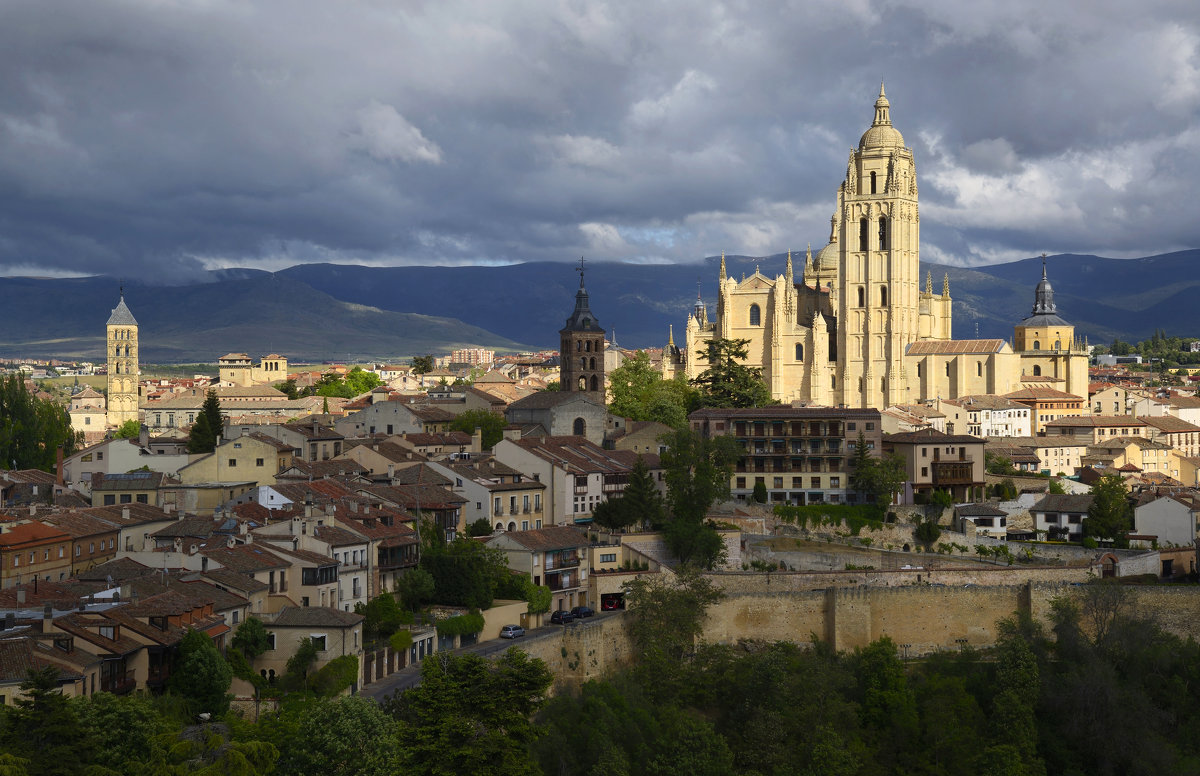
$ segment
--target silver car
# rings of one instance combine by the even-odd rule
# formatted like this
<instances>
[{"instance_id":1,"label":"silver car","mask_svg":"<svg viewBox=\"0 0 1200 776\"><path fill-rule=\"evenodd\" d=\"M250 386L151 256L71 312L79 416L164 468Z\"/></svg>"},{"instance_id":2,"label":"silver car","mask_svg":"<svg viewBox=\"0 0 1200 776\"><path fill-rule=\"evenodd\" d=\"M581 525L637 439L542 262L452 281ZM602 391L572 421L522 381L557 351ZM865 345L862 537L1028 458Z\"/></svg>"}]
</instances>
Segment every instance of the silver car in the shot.
<instances>
[{"instance_id":1,"label":"silver car","mask_svg":"<svg viewBox=\"0 0 1200 776\"><path fill-rule=\"evenodd\" d=\"M503 625L500 631L500 638L514 639L525 635L525 629L518 625Z\"/></svg>"}]
</instances>

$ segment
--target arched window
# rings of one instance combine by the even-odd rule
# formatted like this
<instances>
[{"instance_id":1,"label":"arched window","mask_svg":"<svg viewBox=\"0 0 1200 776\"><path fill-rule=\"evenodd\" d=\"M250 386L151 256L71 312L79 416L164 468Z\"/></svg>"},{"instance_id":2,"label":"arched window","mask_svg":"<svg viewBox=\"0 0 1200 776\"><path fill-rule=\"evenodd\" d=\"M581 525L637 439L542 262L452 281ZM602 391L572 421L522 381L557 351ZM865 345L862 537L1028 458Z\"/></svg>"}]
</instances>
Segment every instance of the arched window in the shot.
<instances>
[{"instance_id":1,"label":"arched window","mask_svg":"<svg viewBox=\"0 0 1200 776\"><path fill-rule=\"evenodd\" d=\"M886 250L888 241L887 238L887 217L880 217L878 222L879 242L879 250Z\"/></svg>"},{"instance_id":2,"label":"arched window","mask_svg":"<svg viewBox=\"0 0 1200 776\"><path fill-rule=\"evenodd\" d=\"M860 244L859 251L868 251L868 219L864 217L860 219L860 226L859 239Z\"/></svg>"},{"instance_id":3,"label":"arched window","mask_svg":"<svg viewBox=\"0 0 1200 776\"><path fill-rule=\"evenodd\" d=\"M761 312L760 307L756 304L752 304L749 309L749 325L753 326L757 326L761 325Z\"/></svg>"},{"instance_id":4,"label":"arched window","mask_svg":"<svg viewBox=\"0 0 1200 776\"><path fill-rule=\"evenodd\" d=\"M586 369L587 367L587 357L580 356L580 368L582 369Z\"/></svg>"},{"instance_id":5,"label":"arched window","mask_svg":"<svg viewBox=\"0 0 1200 776\"><path fill-rule=\"evenodd\" d=\"M599 384L597 376L593 375L591 378L591 391L595 392L599 390Z\"/></svg>"},{"instance_id":6,"label":"arched window","mask_svg":"<svg viewBox=\"0 0 1200 776\"><path fill-rule=\"evenodd\" d=\"M865 289L861 286L857 288L858 307L865 307Z\"/></svg>"},{"instance_id":7,"label":"arched window","mask_svg":"<svg viewBox=\"0 0 1200 776\"><path fill-rule=\"evenodd\" d=\"M1033 350L1040 350L1040 342L1036 340L1033 343Z\"/></svg>"},{"instance_id":8,"label":"arched window","mask_svg":"<svg viewBox=\"0 0 1200 776\"><path fill-rule=\"evenodd\" d=\"M504 527L502 522L497 522L495 526L495 530L498 531L503 531Z\"/></svg>"},{"instance_id":9,"label":"arched window","mask_svg":"<svg viewBox=\"0 0 1200 776\"><path fill-rule=\"evenodd\" d=\"M983 374L983 367L981 361L977 361L977 376L982 378Z\"/></svg>"},{"instance_id":10,"label":"arched window","mask_svg":"<svg viewBox=\"0 0 1200 776\"><path fill-rule=\"evenodd\" d=\"M1034 365L1033 370L1033 375L1036 376L1041 376L1041 367L1038 365Z\"/></svg>"},{"instance_id":11,"label":"arched window","mask_svg":"<svg viewBox=\"0 0 1200 776\"><path fill-rule=\"evenodd\" d=\"M515 531L516 529L516 523L511 521L508 525L508 531Z\"/></svg>"},{"instance_id":12,"label":"arched window","mask_svg":"<svg viewBox=\"0 0 1200 776\"><path fill-rule=\"evenodd\" d=\"M1061 342L1060 340L1056 340L1054 344L1054 349L1057 350L1061 349Z\"/></svg>"},{"instance_id":13,"label":"arched window","mask_svg":"<svg viewBox=\"0 0 1200 776\"><path fill-rule=\"evenodd\" d=\"M585 418L579 417L574 420L573 427L573 434L577 436L586 436L586 423Z\"/></svg>"},{"instance_id":14,"label":"arched window","mask_svg":"<svg viewBox=\"0 0 1200 776\"><path fill-rule=\"evenodd\" d=\"M583 344L582 341L576 341L576 348L577 352L581 352Z\"/></svg>"},{"instance_id":15,"label":"arched window","mask_svg":"<svg viewBox=\"0 0 1200 776\"><path fill-rule=\"evenodd\" d=\"M886 307L888 304L888 290L887 286L880 286L880 305Z\"/></svg>"},{"instance_id":16,"label":"arched window","mask_svg":"<svg viewBox=\"0 0 1200 776\"><path fill-rule=\"evenodd\" d=\"M796 343L795 348L795 360L799 362L804 360L804 347L802 343Z\"/></svg>"},{"instance_id":17,"label":"arched window","mask_svg":"<svg viewBox=\"0 0 1200 776\"><path fill-rule=\"evenodd\" d=\"M584 346L584 350L587 352L591 352L592 346L592 344L590 340L585 342Z\"/></svg>"},{"instance_id":18,"label":"arched window","mask_svg":"<svg viewBox=\"0 0 1200 776\"><path fill-rule=\"evenodd\" d=\"M870 174L870 194L877 194L877 174L874 170Z\"/></svg>"},{"instance_id":19,"label":"arched window","mask_svg":"<svg viewBox=\"0 0 1200 776\"><path fill-rule=\"evenodd\" d=\"M581 376L578 381L578 391L587 391L588 387L587 378L583 376Z\"/></svg>"},{"instance_id":20,"label":"arched window","mask_svg":"<svg viewBox=\"0 0 1200 776\"><path fill-rule=\"evenodd\" d=\"M589 359L589 369L595 370L596 366L595 358L593 357Z\"/></svg>"}]
</instances>

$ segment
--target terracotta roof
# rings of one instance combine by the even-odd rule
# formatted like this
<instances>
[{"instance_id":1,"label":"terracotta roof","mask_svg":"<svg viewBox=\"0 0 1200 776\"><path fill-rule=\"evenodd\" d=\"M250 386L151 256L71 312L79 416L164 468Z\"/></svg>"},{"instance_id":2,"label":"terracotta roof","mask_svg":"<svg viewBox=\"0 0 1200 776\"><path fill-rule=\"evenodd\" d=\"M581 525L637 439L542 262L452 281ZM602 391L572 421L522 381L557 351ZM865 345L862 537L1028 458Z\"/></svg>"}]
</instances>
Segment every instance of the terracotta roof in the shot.
<instances>
[{"instance_id":1,"label":"terracotta roof","mask_svg":"<svg viewBox=\"0 0 1200 776\"><path fill-rule=\"evenodd\" d=\"M37 521L14 525L10 527L6 526L0 536L0 549L8 549L46 542L70 540L70 536L63 531Z\"/></svg>"},{"instance_id":2,"label":"terracotta roof","mask_svg":"<svg viewBox=\"0 0 1200 776\"><path fill-rule=\"evenodd\" d=\"M1145 424L1158 429L1164 433L1179 433L1200 432L1200 426L1196 425L1173 416L1142 416L1141 419Z\"/></svg>"},{"instance_id":3,"label":"terracotta roof","mask_svg":"<svg viewBox=\"0 0 1200 776\"><path fill-rule=\"evenodd\" d=\"M883 434L883 443L916 444L985 444L985 439L967 435L952 435L943 433L931 428L916 431L888 434Z\"/></svg>"},{"instance_id":4,"label":"terracotta roof","mask_svg":"<svg viewBox=\"0 0 1200 776\"><path fill-rule=\"evenodd\" d=\"M268 584L260 581L245 573L226 568L210 569L201 574L202 579L209 580L212 585L224 588L231 588L248 593L260 592L269 588Z\"/></svg>"},{"instance_id":5,"label":"terracotta roof","mask_svg":"<svg viewBox=\"0 0 1200 776\"><path fill-rule=\"evenodd\" d=\"M314 530L314 534L317 539L334 547L362 544L367 540L363 537L343 528L329 525L319 525Z\"/></svg>"},{"instance_id":6,"label":"terracotta roof","mask_svg":"<svg viewBox=\"0 0 1200 776\"><path fill-rule=\"evenodd\" d=\"M569 526L550 526L545 528L523 531L512 531L498 534L487 540L489 544L506 541L510 541L532 551L549 551L588 546L589 542L588 535L584 532Z\"/></svg>"},{"instance_id":7,"label":"terracotta roof","mask_svg":"<svg viewBox=\"0 0 1200 776\"><path fill-rule=\"evenodd\" d=\"M951 404L969 410L989 410L993 411L1015 409L1028 409L1027 405L1022 404L1004 396L985 394L963 396L955 399L943 400L943 403Z\"/></svg>"},{"instance_id":8,"label":"terracotta roof","mask_svg":"<svg viewBox=\"0 0 1200 776\"><path fill-rule=\"evenodd\" d=\"M908 345L905 351L906 355L949 354L987 354L1001 352L1008 344L1002 339L981 339L977 340L919 340Z\"/></svg>"},{"instance_id":9,"label":"terracotta roof","mask_svg":"<svg viewBox=\"0 0 1200 776\"><path fill-rule=\"evenodd\" d=\"M57 528L75 538L91 536L108 533L114 533L118 531L118 526L112 522L82 513L74 512L68 512L48 515L42 518L42 522L52 527Z\"/></svg>"},{"instance_id":10,"label":"terracotta roof","mask_svg":"<svg viewBox=\"0 0 1200 776\"><path fill-rule=\"evenodd\" d=\"M255 545L239 545L232 547L205 548L201 550L202 554L229 570L245 573L249 573L271 569L286 568L292 564L260 546Z\"/></svg>"},{"instance_id":11,"label":"terracotta roof","mask_svg":"<svg viewBox=\"0 0 1200 776\"><path fill-rule=\"evenodd\" d=\"M158 573L157 569L152 568L129 558L116 558L94 567L88 570L79 572L75 575L77 579L87 581L105 581L110 577L117 584L125 581Z\"/></svg>"},{"instance_id":12,"label":"terracotta roof","mask_svg":"<svg viewBox=\"0 0 1200 776\"><path fill-rule=\"evenodd\" d=\"M1003 516L1007 516L1006 512L992 505L979 503L981 504L967 504L955 507L955 511L956 515L966 517Z\"/></svg>"},{"instance_id":13,"label":"terracotta roof","mask_svg":"<svg viewBox=\"0 0 1200 776\"><path fill-rule=\"evenodd\" d=\"M1046 428L1059 427L1074 427L1087 428L1120 426L1131 427L1142 427L1148 424L1142 418L1120 415L1091 415L1087 416L1077 416L1061 417L1044 423Z\"/></svg>"},{"instance_id":14,"label":"terracotta roof","mask_svg":"<svg viewBox=\"0 0 1200 776\"><path fill-rule=\"evenodd\" d=\"M514 443L528 452L566 471L585 473L628 473L638 455L632 451L605 450L581 437L569 436L524 437ZM642 455L648 466L655 469L658 465L657 456Z\"/></svg>"},{"instance_id":15,"label":"terracotta roof","mask_svg":"<svg viewBox=\"0 0 1200 776\"><path fill-rule=\"evenodd\" d=\"M362 615L326 607L285 607L268 626L273 625L281 627L328 627L345 628L357 625L365 619Z\"/></svg>"},{"instance_id":16,"label":"terracotta roof","mask_svg":"<svg viewBox=\"0 0 1200 776\"><path fill-rule=\"evenodd\" d=\"M275 479L316 479L365 473L367 469L355 461L348 459L335 459L311 462L295 459L289 466L277 475Z\"/></svg>"},{"instance_id":17,"label":"terracotta roof","mask_svg":"<svg viewBox=\"0 0 1200 776\"><path fill-rule=\"evenodd\" d=\"M1048 494L1030 508L1030 512L1067 512L1086 513L1090 507L1094 497L1090 494Z\"/></svg>"},{"instance_id":18,"label":"terracotta roof","mask_svg":"<svg viewBox=\"0 0 1200 776\"><path fill-rule=\"evenodd\" d=\"M513 410L546 409L556 407L563 404L581 401L602 406L597 400L587 394L569 391L543 391L537 392L511 403L508 409Z\"/></svg>"},{"instance_id":19,"label":"terracotta roof","mask_svg":"<svg viewBox=\"0 0 1200 776\"><path fill-rule=\"evenodd\" d=\"M1083 402L1085 398L1052 388L1046 387L1031 386L1003 395L1007 398L1019 401L1024 400L1054 400Z\"/></svg>"}]
</instances>

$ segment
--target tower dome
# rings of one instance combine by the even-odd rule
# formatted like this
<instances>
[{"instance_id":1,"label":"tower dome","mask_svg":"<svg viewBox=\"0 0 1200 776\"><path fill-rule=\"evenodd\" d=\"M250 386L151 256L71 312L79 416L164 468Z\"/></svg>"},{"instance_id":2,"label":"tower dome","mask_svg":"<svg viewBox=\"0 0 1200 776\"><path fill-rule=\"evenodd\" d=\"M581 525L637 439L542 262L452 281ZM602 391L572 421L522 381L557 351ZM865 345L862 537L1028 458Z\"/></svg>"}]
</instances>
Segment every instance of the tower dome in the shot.
<instances>
[{"instance_id":1,"label":"tower dome","mask_svg":"<svg viewBox=\"0 0 1200 776\"><path fill-rule=\"evenodd\" d=\"M1053 290L1047 276L1045 260L1043 256L1043 272L1042 277L1035 290L1035 299L1031 316L1022 321L1023 326L1065 326L1071 325L1057 314L1057 309L1053 296Z\"/></svg>"},{"instance_id":2,"label":"tower dome","mask_svg":"<svg viewBox=\"0 0 1200 776\"><path fill-rule=\"evenodd\" d=\"M882 148L904 148L904 141L901 133L893 127L890 117L890 104L886 97L883 83L881 83L880 93L875 103L875 116L872 126L862 135L859 145L859 150Z\"/></svg>"}]
</instances>

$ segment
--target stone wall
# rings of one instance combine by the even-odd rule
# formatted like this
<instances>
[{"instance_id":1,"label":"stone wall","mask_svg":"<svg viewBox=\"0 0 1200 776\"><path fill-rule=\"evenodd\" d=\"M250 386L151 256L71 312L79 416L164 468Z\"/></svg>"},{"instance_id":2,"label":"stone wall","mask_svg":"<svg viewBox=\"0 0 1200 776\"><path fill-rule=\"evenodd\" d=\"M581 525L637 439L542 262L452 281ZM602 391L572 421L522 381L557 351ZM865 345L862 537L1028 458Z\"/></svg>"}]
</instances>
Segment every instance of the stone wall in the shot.
<instances>
[{"instance_id":1,"label":"stone wall","mask_svg":"<svg viewBox=\"0 0 1200 776\"><path fill-rule=\"evenodd\" d=\"M608 672L632 662L632 650L626 629L624 610L577 621L548 633L529 636L515 643L532 657L542 659L555 675L555 691L578 687L588 680L600 678Z\"/></svg>"}]
</instances>

